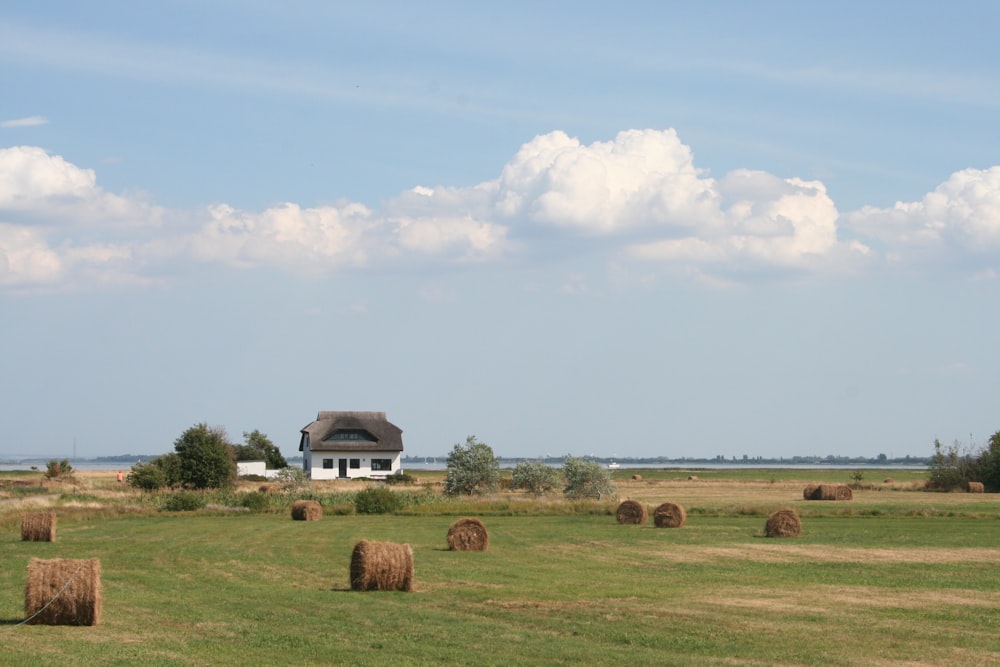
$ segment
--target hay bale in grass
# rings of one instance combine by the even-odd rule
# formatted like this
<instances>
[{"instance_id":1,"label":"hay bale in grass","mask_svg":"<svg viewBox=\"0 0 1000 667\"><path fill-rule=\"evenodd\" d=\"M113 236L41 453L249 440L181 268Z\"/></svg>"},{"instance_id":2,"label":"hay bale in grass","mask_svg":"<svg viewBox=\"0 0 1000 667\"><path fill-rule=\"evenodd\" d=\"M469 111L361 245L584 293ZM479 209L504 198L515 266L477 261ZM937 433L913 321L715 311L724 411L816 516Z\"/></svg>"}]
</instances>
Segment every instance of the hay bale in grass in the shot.
<instances>
[{"instance_id":1,"label":"hay bale in grass","mask_svg":"<svg viewBox=\"0 0 1000 667\"><path fill-rule=\"evenodd\" d=\"M837 485L827 484L819 484L815 489L810 499L813 500L819 500L832 501L837 499Z\"/></svg>"},{"instance_id":2,"label":"hay bale in grass","mask_svg":"<svg viewBox=\"0 0 1000 667\"><path fill-rule=\"evenodd\" d=\"M885 478L883 483L887 485L892 485L896 482L893 478L889 477L890 478Z\"/></svg>"},{"instance_id":3,"label":"hay bale in grass","mask_svg":"<svg viewBox=\"0 0 1000 667\"><path fill-rule=\"evenodd\" d=\"M817 493L819 488L819 484L810 484L805 486L803 492L803 496L804 500L810 500L819 499L814 497Z\"/></svg>"},{"instance_id":4,"label":"hay bale in grass","mask_svg":"<svg viewBox=\"0 0 1000 667\"><path fill-rule=\"evenodd\" d=\"M683 526L686 520L686 512L682 506L674 503L666 502L658 506L654 511L654 523L657 528L677 528Z\"/></svg>"},{"instance_id":5,"label":"hay bale in grass","mask_svg":"<svg viewBox=\"0 0 1000 667\"><path fill-rule=\"evenodd\" d=\"M801 533L801 521L795 510L789 509L782 509L774 512L769 515L765 526L765 535L768 537L798 537Z\"/></svg>"},{"instance_id":6,"label":"hay bale in grass","mask_svg":"<svg viewBox=\"0 0 1000 667\"><path fill-rule=\"evenodd\" d=\"M692 481L696 481L699 479L697 475L690 475L688 478L688 480Z\"/></svg>"},{"instance_id":7,"label":"hay bale in grass","mask_svg":"<svg viewBox=\"0 0 1000 667\"><path fill-rule=\"evenodd\" d=\"M450 526L447 535L447 542L449 550L468 551L487 551L489 540L488 531L483 523L478 518L468 517L459 519Z\"/></svg>"},{"instance_id":8,"label":"hay bale in grass","mask_svg":"<svg viewBox=\"0 0 1000 667\"><path fill-rule=\"evenodd\" d=\"M632 481L640 481L643 479L641 474L634 474L630 477Z\"/></svg>"},{"instance_id":9,"label":"hay bale in grass","mask_svg":"<svg viewBox=\"0 0 1000 667\"><path fill-rule=\"evenodd\" d=\"M970 493L984 493L984 483L980 482L969 481L967 484L967 491Z\"/></svg>"},{"instance_id":10,"label":"hay bale in grass","mask_svg":"<svg viewBox=\"0 0 1000 667\"><path fill-rule=\"evenodd\" d=\"M642 525L648 520L648 511L645 505L639 502L632 500L624 500L618 507L616 513L616 520L620 524Z\"/></svg>"},{"instance_id":11,"label":"hay bale in grass","mask_svg":"<svg viewBox=\"0 0 1000 667\"><path fill-rule=\"evenodd\" d=\"M412 549L409 544L403 544L362 540L357 543L353 550L350 568L350 581L352 590L361 591L412 591L414 574Z\"/></svg>"},{"instance_id":12,"label":"hay bale in grass","mask_svg":"<svg viewBox=\"0 0 1000 667\"><path fill-rule=\"evenodd\" d=\"M22 541L54 542L56 537L56 517L55 512L27 512L22 515L21 528L21 537Z\"/></svg>"},{"instance_id":13,"label":"hay bale in grass","mask_svg":"<svg viewBox=\"0 0 1000 667\"><path fill-rule=\"evenodd\" d=\"M852 500L853 498L853 493L851 487L847 485L836 485L835 492L835 500L839 501Z\"/></svg>"},{"instance_id":14,"label":"hay bale in grass","mask_svg":"<svg viewBox=\"0 0 1000 667\"><path fill-rule=\"evenodd\" d=\"M279 485L275 483L267 483L259 486L258 492L267 494L274 493L279 489Z\"/></svg>"},{"instance_id":15,"label":"hay bale in grass","mask_svg":"<svg viewBox=\"0 0 1000 667\"><path fill-rule=\"evenodd\" d=\"M45 560L33 558L28 563L25 603L26 622L30 624L94 626L99 623L102 607L102 593L100 560L96 558L88 559L57 559Z\"/></svg>"},{"instance_id":16,"label":"hay bale in grass","mask_svg":"<svg viewBox=\"0 0 1000 667\"><path fill-rule=\"evenodd\" d=\"M322 507L319 502L311 500L296 500L292 506L291 513L293 520L316 521L321 519L323 515Z\"/></svg>"}]
</instances>

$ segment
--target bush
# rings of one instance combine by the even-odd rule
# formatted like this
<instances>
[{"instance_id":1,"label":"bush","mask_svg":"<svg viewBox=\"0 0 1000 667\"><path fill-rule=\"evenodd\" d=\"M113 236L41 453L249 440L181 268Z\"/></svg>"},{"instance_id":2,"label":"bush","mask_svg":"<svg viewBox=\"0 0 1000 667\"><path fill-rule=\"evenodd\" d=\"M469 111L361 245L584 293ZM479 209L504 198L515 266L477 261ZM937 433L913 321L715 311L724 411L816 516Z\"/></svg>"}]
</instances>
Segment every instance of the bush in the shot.
<instances>
[{"instance_id":1,"label":"bush","mask_svg":"<svg viewBox=\"0 0 1000 667\"><path fill-rule=\"evenodd\" d=\"M960 444L956 441L946 450L937 438L934 442L935 452L933 456L927 486L932 489L948 491L964 489L967 482L975 478L976 459L969 455L960 453Z\"/></svg>"},{"instance_id":2,"label":"bush","mask_svg":"<svg viewBox=\"0 0 1000 667\"><path fill-rule=\"evenodd\" d=\"M204 422L188 428L176 441L174 448L179 460L180 481L186 486L198 489L211 488L225 488L231 486L236 477L236 467L233 447L228 441L224 430L220 428L210 428Z\"/></svg>"},{"instance_id":3,"label":"bush","mask_svg":"<svg viewBox=\"0 0 1000 667\"><path fill-rule=\"evenodd\" d=\"M63 459L59 461L52 459L47 462L46 471L44 476L49 479L55 479L64 476L71 475L74 471L68 459Z\"/></svg>"},{"instance_id":4,"label":"bush","mask_svg":"<svg viewBox=\"0 0 1000 667\"><path fill-rule=\"evenodd\" d=\"M558 470L547 465L541 461L522 461L516 465L512 472L511 487L517 489L523 489L536 495L540 495L551 492L557 487L560 475Z\"/></svg>"},{"instance_id":5,"label":"bush","mask_svg":"<svg viewBox=\"0 0 1000 667\"><path fill-rule=\"evenodd\" d=\"M403 508L404 502L402 498L390 490L384 487L370 487L356 493L354 505L358 514L380 514L393 513Z\"/></svg>"},{"instance_id":6,"label":"bush","mask_svg":"<svg viewBox=\"0 0 1000 667\"><path fill-rule=\"evenodd\" d=\"M399 485L403 484L406 485L413 484L417 481L414 476L407 473L400 473L392 475L385 478L385 482L390 485Z\"/></svg>"},{"instance_id":7,"label":"bush","mask_svg":"<svg viewBox=\"0 0 1000 667\"><path fill-rule=\"evenodd\" d=\"M598 500L607 495L613 496L617 494L617 490L610 477L610 473L596 462L568 455L565 459L563 471L567 484L563 491L568 498L597 498Z\"/></svg>"},{"instance_id":8,"label":"bush","mask_svg":"<svg viewBox=\"0 0 1000 667\"><path fill-rule=\"evenodd\" d=\"M164 511L192 511L205 508L207 502L205 498L202 494L186 491L178 491L168 496L164 502L160 509Z\"/></svg>"},{"instance_id":9,"label":"bush","mask_svg":"<svg viewBox=\"0 0 1000 667\"><path fill-rule=\"evenodd\" d=\"M485 443L478 442L474 436L469 436L465 445L456 444L447 458L447 474L444 486L445 493L449 495L481 493L495 490L500 476L499 469L499 459L495 456L491 447Z\"/></svg>"},{"instance_id":10,"label":"bush","mask_svg":"<svg viewBox=\"0 0 1000 667\"><path fill-rule=\"evenodd\" d=\"M279 470L275 476L274 481L279 484L282 491L288 493L295 493L305 488L308 484L304 471L300 468L286 467Z\"/></svg>"},{"instance_id":11,"label":"bush","mask_svg":"<svg viewBox=\"0 0 1000 667\"><path fill-rule=\"evenodd\" d=\"M259 512L266 511L270 506L270 500L267 494L260 492L243 493L239 505L252 511Z\"/></svg>"},{"instance_id":12,"label":"bush","mask_svg":"<svg viewBox=\"0 0 1000 667\"><path fill-rule=\"evenodd\" d=\"M138 463L133 465L131 473L128 476L128 484L133 487L148 491L154 491L168 485L165 472L162 467L155 464L155 462L148 463Z\"/></svg>"}]
</instances>

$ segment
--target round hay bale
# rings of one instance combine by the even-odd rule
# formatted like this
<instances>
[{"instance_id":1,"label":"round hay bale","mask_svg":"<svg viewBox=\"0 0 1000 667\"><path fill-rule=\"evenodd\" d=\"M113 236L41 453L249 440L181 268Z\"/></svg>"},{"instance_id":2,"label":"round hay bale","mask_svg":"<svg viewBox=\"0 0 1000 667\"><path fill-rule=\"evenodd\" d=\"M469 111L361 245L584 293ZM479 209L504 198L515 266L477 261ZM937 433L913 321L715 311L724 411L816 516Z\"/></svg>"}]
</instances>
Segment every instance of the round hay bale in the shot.
<instances>
[{"instance_id":1,"label":"round hay bale","mask_svg":"<svg viewBox=\"0 0 1000 667\"><path fill-rule=\"evenodd\" d=\"M819 484L810 484L803 488L803 496L804 500L813 500L818 499L816 496L819 488Z\"/></svg>"},{"instance_id":2,"label":"round hay bale","mask_svg":"<svg viewBox=\"0 0 1000 667\"><path fill-rule=\"evenodd\" d=\"M769 515L765 527L765 535L768 537L798 537L801 533L801 521L794 509L782 509L774 512Z\"/></svg>"},{"instance_id":3,"label":"round hay bale","mask_svg":"<svg viewBox=\"0 0 1000 667\"><path fill-rule=\"evenodd\" d=\"M403 544L362 540L357 543L353 550L350 568L350 580L352 591L412 591L414 574L412 549L409 544Z\"/></svg>"},{"instance_id":4,"label":"round hay bale","mask_svg":"<svg viewBox=\"0 0 1000 667\"><path fill-rule=\"evenodd\" d=\"M853 493L851 487L847 485L837 485L835 489L835 500L839 501L852 500L853 498Z\"/></svg>"},{"instance_id":5,"label":"round hay bale","mask_svg":"<svg viewBox=\"0 0 1000 667\"><path fill-rule=\"evenodd\" d=\"M634 474L630 477L632 481L642 481L642 479L643 479L641 474Z\"/></svg>"},{"instance_id":6,"label":"round hay bale","mask_svg":"<svg viewBox=\"0 0 1000 667\"><path fill-rule=\"evenodd\" d=\"M447 535L448 550L469 551L487 551L489 539L488 532L484 524L478 518L469 517L459 519L450 526Z\"/></svg>"},{"instance_id":7,"label":"round hay bale","mask_svg":"<svg viewBox=\"0 0 1000 667\"><path fill-rule=\"evenodd\" d=\"M296 500L293 504L291 510L291 515L294 520L317 521L321 519L323 515L322 507L319 502L311 500Z\"/></svg>"},{"instance_id":8,"label":"round hay bale","mask_svg":"<svg viewBox=\"0 0 1000 667\"><path fill-rule=\"evenodd\" d=\"M275 493L278 489L280 485L273 483L267 483L259 486L258 491L266 494Z\"/></svg>"},{"instance_id":9,"label":"round hay bale","mask_svg":"<svg viewBox=\"0 0 1000 667\"><path fill-rule=\"evenodd\" d=\"M697 475L690 475L688 478L688 480L692 481L696 481L699 479Z\"/></svg>"},{"instance_id":10,"label":"round hay bale","mask_svg":"<svg viewBox=\"0 0 1000 667\"><path fill-rule=\"evenodd\" d=\"M829 484L820 484L815 489L810 499L815 500L832 501L837 500L837 485Z\"/></svg>"},{"instance_id":11,"label":"round hay bale","mask_svg":"<svg viewBox=\"0 0 1000 667\"><path fill-rule=\"evenodd\" d=\"M27 512L22 515L21 528L21 541L30 541L54 542L56 537L56 517L55 512Z\"/></svg>"},{"instance_id":12,"label":"round hay bale","mask_svg":"<svg viewBox=\"0 0 1000 667\"><path fill-rule=\"evenodd\" d=\"M980 482L969 481L967 484L967 491L970 493L984 493L984 483Z\"/></svg>"},{"instance_id":13,"label":"round hay bale","mask_svg":"<svg viewBox=\"0 0 1000 667\"><path fill-rule=\"evenodd\" d=\"M96 558L88 559L56 559L46 560L31 558L28 565L25 601L26 624L94 626L99 623L102 607L102 593L100 560Z\"/></svg>"},{"instance_id":14,"label":"round hay bale","mask_svg":"<svg viewBox=\"0 0 1000 667\"><path fill-rule=\"evenodd\" d=\"M686 520L686 512L682 506L674 503L666 502L655 508L654 513L654 523L657 528L677 528L683 526Z\"/></svg>"},{"instance_id":15,"label":"round hay bale","mask_svg":"<svg viewBox=\"0 0 1000 667\"><path fill-rule=\"evenodd\" d=\"M642 525L648 520L648 511L645 505L637 501L631 500L624 500L618 507L616 513L616 520L620 524Z\"/></svg>"},{"instance_id":16,"label":"round hay bale","mask_svg":"<svg viewBox=\"0 0 1000 667\"><path fill-rule=\"evenodd\" d=\"M890 478L885 478L883 483L887 485L891 485L895 484L895 480L893 478L889 477Z\"/></svg>"}]
</instances>

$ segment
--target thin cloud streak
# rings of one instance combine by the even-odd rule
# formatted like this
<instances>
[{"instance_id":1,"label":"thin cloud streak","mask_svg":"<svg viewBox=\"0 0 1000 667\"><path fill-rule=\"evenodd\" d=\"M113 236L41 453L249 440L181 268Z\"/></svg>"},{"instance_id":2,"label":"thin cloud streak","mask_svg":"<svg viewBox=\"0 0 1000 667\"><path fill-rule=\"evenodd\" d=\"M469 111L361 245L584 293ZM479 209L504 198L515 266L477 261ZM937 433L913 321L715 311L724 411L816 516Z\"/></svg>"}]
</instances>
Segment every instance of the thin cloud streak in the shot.
<instances>
[{"instance_id":1,"label":"thin cloud streak","mask_svg":"<svg viewBox=\"0 0 1000 667\"><path fill-rule=\"evenodd\" d=\"M43 116L36 116L0 121L0 128L14 128L39 126L48 124L48 119Z\"/></svg>"}]
</instances>

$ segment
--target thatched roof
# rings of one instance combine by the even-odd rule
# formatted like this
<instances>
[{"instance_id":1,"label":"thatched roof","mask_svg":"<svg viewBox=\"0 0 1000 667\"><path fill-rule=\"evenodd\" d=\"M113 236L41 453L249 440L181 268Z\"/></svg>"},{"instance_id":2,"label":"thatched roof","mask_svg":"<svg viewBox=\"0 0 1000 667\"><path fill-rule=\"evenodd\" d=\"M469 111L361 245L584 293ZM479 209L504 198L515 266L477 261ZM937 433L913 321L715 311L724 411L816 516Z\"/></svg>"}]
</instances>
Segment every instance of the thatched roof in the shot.
<instances>
[{"instance_id":1,"label":"thatched roof","mask_svg":"<svg viewBox=\"0 0 1000 667\"><path fill-rule=\"evenodd\" d=\"M383 451L392 452L403 451L402 430L387 420L385 412L335 411L320 411L316 420L301 429L302 436L299 451L303 451L308 438L309 448L314 451Z\"/></svg>"}]
</instances>

